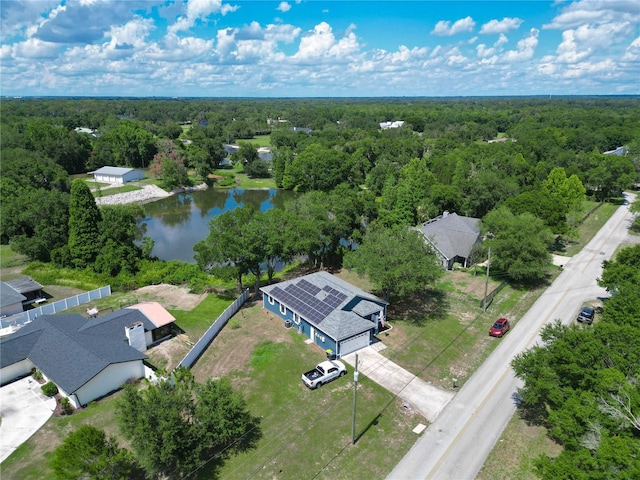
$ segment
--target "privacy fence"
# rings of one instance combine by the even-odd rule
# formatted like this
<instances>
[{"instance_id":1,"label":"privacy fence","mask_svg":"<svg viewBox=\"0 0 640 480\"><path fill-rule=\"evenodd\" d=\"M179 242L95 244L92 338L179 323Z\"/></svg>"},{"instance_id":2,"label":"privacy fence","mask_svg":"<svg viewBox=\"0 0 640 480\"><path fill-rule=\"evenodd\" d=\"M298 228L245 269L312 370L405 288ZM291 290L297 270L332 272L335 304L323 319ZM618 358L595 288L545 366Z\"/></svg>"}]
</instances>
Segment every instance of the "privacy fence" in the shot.
<instances>
[{"instance_id":1,"label":"privacy fence","mask_svg":"<svg viewBox=\"0 0 640 480\"><path fill-rule=\"evenodd\" d=\"M246 289L232 304L227 307L224 311L209 328L188 353L177 367L183 366L189 368L193 365L230 319L240 308L246 301L249 297L249 289Z\"/></svg>"},{"instance_id":2,"label":"privacy fence","mask_svg":"<svg viewBox=\"0 0 640 480\"><path fill-rule=\"evenodd\" d=\"M20 326L28 322L35 320L38 316L55 314L66 310L111 295L111 289L109 285L71 297L67 298L51 303L46 304L24 312L0 319L0 323L2 328L14 326Z\"/></svg>"}]
</instances>

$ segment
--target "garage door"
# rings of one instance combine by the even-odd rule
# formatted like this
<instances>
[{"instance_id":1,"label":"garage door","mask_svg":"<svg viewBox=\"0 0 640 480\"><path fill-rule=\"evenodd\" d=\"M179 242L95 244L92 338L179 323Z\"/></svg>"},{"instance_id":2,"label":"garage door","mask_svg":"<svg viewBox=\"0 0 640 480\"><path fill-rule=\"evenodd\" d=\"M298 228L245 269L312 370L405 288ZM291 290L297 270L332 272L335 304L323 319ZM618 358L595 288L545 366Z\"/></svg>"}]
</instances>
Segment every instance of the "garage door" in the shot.
<instances>
[{"instance_id":1,"label":"garage door","mask_svg":"<svg viewBox=\"0 0 640 480\"><path fill-rule=\"evenodd\" d=\"M360 349L368 346L370 342L370 332L368 331L350 338L341 342L340 343L340 355L345 355Z\"/></svg>"}]
</instances>

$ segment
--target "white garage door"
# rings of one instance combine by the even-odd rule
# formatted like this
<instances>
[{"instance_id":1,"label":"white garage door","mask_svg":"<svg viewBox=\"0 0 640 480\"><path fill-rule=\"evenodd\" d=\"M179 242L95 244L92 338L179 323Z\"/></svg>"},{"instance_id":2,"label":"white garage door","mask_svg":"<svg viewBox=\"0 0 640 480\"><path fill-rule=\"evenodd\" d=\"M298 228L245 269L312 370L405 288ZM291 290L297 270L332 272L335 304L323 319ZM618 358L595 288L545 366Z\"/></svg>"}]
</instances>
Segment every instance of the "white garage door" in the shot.
<instances>
[{"instance_id":1,"label":"white garage door","mask_svg":"<svg viewBox=\"0 0 640 480\"><path fill-rule=\"evenodd\" d=\"M340 355L342 356L368 346L370 341L370 335L369 331L363 333L350 338L341 342L340 343Z\"/></svg>"}]
</instances>

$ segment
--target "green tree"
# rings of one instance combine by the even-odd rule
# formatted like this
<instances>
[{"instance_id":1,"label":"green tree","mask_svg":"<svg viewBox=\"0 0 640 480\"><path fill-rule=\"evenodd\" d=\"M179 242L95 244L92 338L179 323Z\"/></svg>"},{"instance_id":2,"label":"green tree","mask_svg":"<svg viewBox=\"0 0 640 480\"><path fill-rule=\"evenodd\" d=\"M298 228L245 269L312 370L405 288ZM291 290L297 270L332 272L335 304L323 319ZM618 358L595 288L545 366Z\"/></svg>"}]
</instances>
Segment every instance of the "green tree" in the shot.
<instances>
[{"instance_id":1,"label":"green tree","mask_svg":"<svg viewBox=\"0 0 640 480\"><path fill-rule=\"evenodd\" d=\"M149 166L154 156L157 151L156 142L152 134L146 130L138 123L127 120L122 120L113 128L96 140L95 145L96 157L101 165L99 166L111 165L135 168L145 168Z\"/></svg>"},{"instance_id":2,"label":"green tree","mask_svg":"<svg viewBox=\"0 0 640 480\"><path fill-rule=\"evenodd\" d=\"M100 480L104 479L121 480L136 478L143 478L142 472L129 452L124 449L119 448L114 437L107 438L104 431L90 425L83 425L66 437L62 444L55 449L50 460L50 464L57 478L61 480L82 479Z\"/></svg>"},{"instance_id":3,"label":"green tree","mask_svg":"<svg viewBox=\"0 0 640 480\"><path fill-rule=\"evenodd\" d=\"M507 207L501 207L488 213L482 220L483 230L489 237L487 243L492 249L491 265L493 272L506 272L513 281L538 281L544 278L551 263L551 257L549 250L553 242L553 237L540 219L529 213L514 215Z\"/></svg>"},{"instance_id":4,"label":"green tree","mask_svg":"<svg viewBox=\"0 0 640 480\"><path fill-rule=\"evenodd\" d=\"M116 404L116 413L122 434L130 441L135 455L149 476L183 477L201 467L209 460L219 463L232 453L251 448L260 435L259 420L251 415L242 396L233 389L228 379L208 380L203 384L196 383L190 371L183 368L174 371L170 379L166 378L141 390L128 384Z\"/></svg>"},{"instance_id":5,"label":"green tree","mask_svg":"<svg viewBox=\"0 0 640 480\"><path fill-rule=\"evenodd\" d=\"M414 293L423 291L443 275L444 271L436 254L418 231L405 227L393 228L372 228L367 231L361 244L353 251L346 254L344 262L346 268L352 269L361 275L366 274L369 280L382 294L386 300L396 297L404 297Z\"/></svg>"},{"instance_id":6,"label":"green tree","mask_svg":"<svg viewBox=\"0 0 640 480\"><path fill-rule=\"evenodd\" d=\"M256 288L259 287L261 269L260 265L267 257L264 237L261 226L262 222L256 218L262 214L256 211L252 206L245 205L212 218L209 224L210 231L206 239L199 242L194 246L195 258L199 266L206 271L223 268L232 273L237 282L240 292L243 291L242 276L250 271L256 275Z\"/></svg>"},{"instance_id":7,"label":"green tree","mask_svg":"<svg viewBox=\"0 0 640 480\"><path fill-rule=\"evenodd\" d=\"M93 263L100 252L102 247L100 240L100 224L102 216L88 187L84 181L77 179L72 182L69 209L69 235L68 246L72 261L76 268L83 268Z\"/></svg>"}]
</instances>

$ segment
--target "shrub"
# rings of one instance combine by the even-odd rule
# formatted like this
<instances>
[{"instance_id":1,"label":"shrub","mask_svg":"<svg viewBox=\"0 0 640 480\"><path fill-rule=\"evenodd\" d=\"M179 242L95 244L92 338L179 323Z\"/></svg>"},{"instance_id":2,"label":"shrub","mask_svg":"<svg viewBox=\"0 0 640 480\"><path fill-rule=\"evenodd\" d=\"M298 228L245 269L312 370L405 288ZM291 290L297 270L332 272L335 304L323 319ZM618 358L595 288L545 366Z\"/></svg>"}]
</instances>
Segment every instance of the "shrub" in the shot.
<instances>
[{"instance_id":1,"label":"shrub","mask_svg":"<svg viewBox=\"0 0 640 480\"><path fill-rule=\"evenodd\" d=\"M46 396L51 397L55 396L58 392L58 388L53 382L49 381L41 387L42 391Z\"/></svg>"},{"instance_id":2,"label":"shrub","mask_svg":"<svg viewBox=\"0 0 640 480\"><path fill-rule=\"evenodd\" d=\"M32 375L33 379L37 381L42 380L43 376L43 374L38 370L34 368L33 370L32 368Z\"/></svg>"},{"instance_id":3,"label":"shrub","mask_svg":"<svg viewBox=\"0 0 640 480\"><path fill-rule=\"evenodd\" d=\"M60 400L60 404L62 408L62 413L65 415L69 415L73 412L73 408L70 401L67 397L62 397Z\"/></svg>"}]
</instances>

